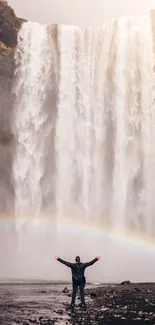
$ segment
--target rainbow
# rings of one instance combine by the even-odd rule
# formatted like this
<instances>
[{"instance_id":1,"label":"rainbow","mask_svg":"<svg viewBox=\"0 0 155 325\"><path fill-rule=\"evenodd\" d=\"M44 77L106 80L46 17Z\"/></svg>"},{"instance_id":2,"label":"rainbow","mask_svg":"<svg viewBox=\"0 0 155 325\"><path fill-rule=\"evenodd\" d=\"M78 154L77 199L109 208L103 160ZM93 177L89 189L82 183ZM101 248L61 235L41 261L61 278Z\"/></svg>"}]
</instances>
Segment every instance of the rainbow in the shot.
<instances>
[{"instance_id":1,"label":"rainbow","mask_svg":"<svg viewBox=\"0 0 155 325\"><path fill-rule=\"evenodd\" d=\"M102 223L98 223L98 224L93 221L86 221L79 219L58 217L53 217L44 215L39 217L35 219L30 217L16 218L13 216L8 216L0 215L0 227L10 227L16 224L20 226L25 225L36 228L44 227L48 229L52 226L57 228L60 233L64 234L69 233L75 235L73 233L88 236L92 236L98 238L98 237L107 236L117 240L118 241L122 241L134 244L138 244L147 248L154 250L155 246L155 238L139 232L134 230L134 231L114 229L107 227Z\"/></svg>"}]
</instances>

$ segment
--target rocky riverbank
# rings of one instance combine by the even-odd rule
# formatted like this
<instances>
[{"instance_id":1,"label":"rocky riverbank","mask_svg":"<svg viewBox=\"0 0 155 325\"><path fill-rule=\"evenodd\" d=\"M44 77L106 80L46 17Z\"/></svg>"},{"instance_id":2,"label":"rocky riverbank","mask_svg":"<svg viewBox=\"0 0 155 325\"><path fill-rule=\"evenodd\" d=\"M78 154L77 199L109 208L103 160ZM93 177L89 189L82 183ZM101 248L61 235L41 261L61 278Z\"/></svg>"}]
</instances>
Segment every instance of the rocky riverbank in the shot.
<instances>
[{"instance_id":1,"label":"rocky riverbank","mask_svg":"<svg viewBox=\"0 0 155 325\"><path fill-rule=\"evenodd\" d=\"M148 324L152 325L155 324L155 284L132 284L126 285L105 286L93 289L87 291L87 294L91 297L91 301L88 304L88 311L81 314L81 310L80 310L72 314L71 320L73 325L78 324L82 324L86 325L90 324L107 325L144 325Z\"/></svg>"},{"instance_id":2,"label":"rocky riverbank","mask_svg":"<svg viewBox=\"0 0 155 325\"><path fill-rule=\"evenodd\" d=\"M129 284L121 285L89 286L86 290L87 311L82 311L79 305L80 303L78 296L76 308L73 312L68 309L71 295L71 286L68 286L68 290L63 291L63 285L45 284L27 284L25 285L22 284L18 285L1 285L0 288L1 292L0 303L0 325L26 325L35 324L39 325L58 324L63 325L67 324L78 325L91 325L151 325L155 324L155 284Z\"/></svg>"}]
</instances>

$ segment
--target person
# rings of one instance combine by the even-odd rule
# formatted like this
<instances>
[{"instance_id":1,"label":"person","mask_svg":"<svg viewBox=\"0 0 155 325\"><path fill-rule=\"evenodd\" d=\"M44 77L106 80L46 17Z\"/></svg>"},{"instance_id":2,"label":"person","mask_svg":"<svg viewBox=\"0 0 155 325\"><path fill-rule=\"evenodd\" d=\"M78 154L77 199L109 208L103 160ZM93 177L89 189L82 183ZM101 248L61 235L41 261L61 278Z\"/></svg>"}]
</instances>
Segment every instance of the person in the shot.
<instances>
[{"instance_id":1,"label":"person","mask_svg":"<svg viewBox=\"0 0 155 325\"><path fill-rule=\"evenodd\" d=\"M82 263L79 256L78 255L75 259L75 263L72 263L65 261L59 257L56 257L56 260L70 268L71 268L72 274L72 282L73 288L72 295L72 299L70 307L73 308L75 307L75 303L76 295L79 287L80 293L82 308L86 309L85 299L84 294L84 288L86 283L86 279L84 275L85 269L90 266L92 265L99 260L100 260L101 257L99 256L94 259L91 261L86 263Z\"/></svg>"}]
</instances>

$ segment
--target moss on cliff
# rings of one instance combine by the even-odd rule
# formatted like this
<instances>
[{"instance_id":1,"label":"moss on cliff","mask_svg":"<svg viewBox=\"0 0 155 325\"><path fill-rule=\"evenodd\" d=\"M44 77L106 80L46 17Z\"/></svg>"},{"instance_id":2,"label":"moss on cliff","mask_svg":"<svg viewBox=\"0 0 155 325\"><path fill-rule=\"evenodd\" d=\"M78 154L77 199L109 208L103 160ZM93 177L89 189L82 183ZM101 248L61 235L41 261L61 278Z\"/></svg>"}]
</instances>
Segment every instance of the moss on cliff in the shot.
<instances>
[{"instance_id":1,"label":"moss on cliff","mask_svg":"<svg viewBox=\"0 0 155 325\"><path fill-rule=\"evenodd\" d=\"M14 54L17 43L17 40L18 32L24 20L17 18L13 10L7 3L8 2L4 0L0 0L0 93L2 92L4 88L7 88L11 90L13 77L14 69Z\"/></svg>"},{"instance_id":2,"label":"moss on cliff","mask_svg":"<svg viewBox=\"0 0 155 325\"><path fill-rule=\"evenodd\" d=\"M0 0L0 105L0 146L5 144L11 141L12 137L13 137L10 130L10 124L9 119L11 118L13 103L12 87L14 70L14 53L16 48L18 32L24 20L17 18L13 10L7 3L5 0Z\"/></svg>"},{"instance_id":3,"label":"moss on cliff","mask_svg":"<svg viewBox=\"0 0 155 325\"><path fill-rule=\"evenodd\" d=\"M9 82L11 87L13 77L14 69L14 54L15 48L8 47L3 43L0 40L0 81L1 91L3 87L1 86L5 86Z\"/></svg>"},{"instance_id":4,"label":"moss on cliff","mask_svg":"<svg viewBox=\"0 0 155 325\"><path fill-rule=\"evenodd\" d=\"M0 0L0 41L6 45L8 47L15 47L17 43L17 34L19 29L20 29L22 22L22 20L17 18L13 10L10 6L8 6L7 2Z\"/></svg>"}]
</instances>

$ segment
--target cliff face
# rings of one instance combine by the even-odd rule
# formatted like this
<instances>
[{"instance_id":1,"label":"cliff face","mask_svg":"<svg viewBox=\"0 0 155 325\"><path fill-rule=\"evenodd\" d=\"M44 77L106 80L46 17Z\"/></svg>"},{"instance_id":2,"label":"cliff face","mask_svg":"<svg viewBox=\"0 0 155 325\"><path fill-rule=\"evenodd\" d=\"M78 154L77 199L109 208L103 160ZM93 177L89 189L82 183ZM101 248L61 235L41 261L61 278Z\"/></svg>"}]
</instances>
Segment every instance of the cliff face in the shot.
<instances>
[{"instance_id":1,"label":"cliff face","mask_svg":"<svg viewBox=\"0 0 155 325\"><path fill-rule=\"evenodd\" d=\"M0 0L0 213L8 213L12 210L13 200L13 190L11 173L12 165L12 157L14 150L13 136L11 130L11 124L13 109L13 103L12 86L14 70L14 54L17 43L17 35L20 28L23 22L23 20L16 17L13 9L9 6L5 0Z\"/></svg>"},{"instance_id":2,"label":"cliff face","mask_svg":"<svg viewBox=\"0 0 155 325\"><path fill-rule=\"evenodd\" d=\"M0 39L2 43L9 47L13 47L16 46L17 40L17 32L19 29L21 25L21 20L16 17L14 12L12 8L5 2L1 0L0 3Z\"/></svg>"},{"instance_id":3,"label":"cliff face","mask_svg":"<svg viewBox=\"0 0 155 325\"><path fill-rule=\"evenodd\" d=\"M14 69L14 51L17 44L17 37L18 31L20 28L22 24L23 20L16 17L14 12L12 8L8 5L6 1L2 0L0 0L0 89L2 92L2 88L6 88L9 90L11 89Z\"/></svg>"}]
</instances>

